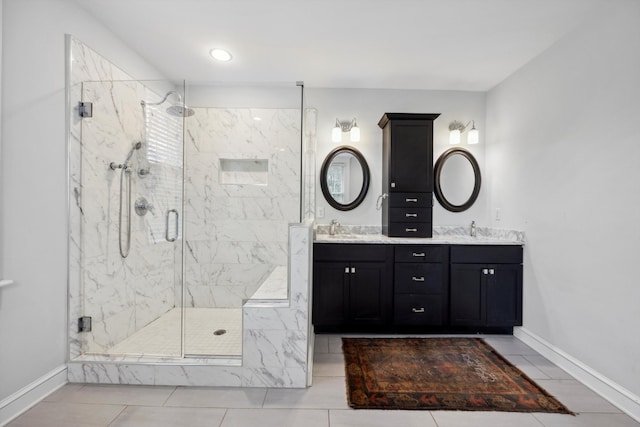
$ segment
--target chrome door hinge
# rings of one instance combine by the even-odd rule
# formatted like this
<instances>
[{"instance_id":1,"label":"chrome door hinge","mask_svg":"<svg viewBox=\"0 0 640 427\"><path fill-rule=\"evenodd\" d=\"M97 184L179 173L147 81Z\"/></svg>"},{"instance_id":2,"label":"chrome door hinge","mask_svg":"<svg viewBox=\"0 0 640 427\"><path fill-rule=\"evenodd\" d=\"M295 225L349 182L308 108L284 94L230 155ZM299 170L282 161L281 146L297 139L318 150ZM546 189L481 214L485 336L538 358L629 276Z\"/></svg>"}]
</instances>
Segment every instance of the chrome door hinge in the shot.
<instances>
[{"instance_id":1,"label":"chrome door hinge","mask_svg":"<svg viewBox=\"0 0 640 427\"><path fill-rule=\"evenodd\" d=\"M78 110L80 117L84 118L88 117L92 117L92 114L93 106L91 102L85 102L81 101L78 105Z\"/></svg>"},{"instance_id":2,"label":"chrome door hinge","mask_svg":"<svg viewBox=\"0 0 640 427\"><path fill-rule=\"evenodd\" d=\"M78 319L78 332L91 332L92 328L92 318L89 316L83 316Z\"/></svg>"}]
</instances>

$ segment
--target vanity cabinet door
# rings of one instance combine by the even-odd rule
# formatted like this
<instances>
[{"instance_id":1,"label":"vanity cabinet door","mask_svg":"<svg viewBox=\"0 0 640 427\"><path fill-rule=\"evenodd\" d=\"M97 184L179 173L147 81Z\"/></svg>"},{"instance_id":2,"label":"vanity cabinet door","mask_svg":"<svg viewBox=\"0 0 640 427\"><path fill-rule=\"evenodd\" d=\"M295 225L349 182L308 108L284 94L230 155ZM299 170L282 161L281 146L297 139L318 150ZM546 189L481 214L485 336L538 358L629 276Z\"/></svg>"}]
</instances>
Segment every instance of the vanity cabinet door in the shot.
<instances>
[{"instance_id":1,"label":"vanity cabinet door","mask_svg":"<svg viewBox=\"0 0 640 427\"><path fill-rule=\"evenodd\" d=\"M489 265L489 271L495 273L488 275L486 287L486 326L509 326L522 325L522 265L504 265Z\"/></svg>"},{"instance_id":2,"label":"vanity cabinet door","mask_svg":"<svg viewBox=\"0 0 640 427\"><path fill-rule=\"evenodd\" d=\"M386 324L390 316L391 303L392 299L391 288L385 265L380 263L352 263L350 268L349 279L349 323L356 324Z\"/></svg>"},{"instance_id":3,"label":"vanity cabinet door","mask_svg":"<svg viewBox=\"0 0 640 427\"><path fill-rule=\"evenodd\" d=\"M391 122L389 170L390 192L433 192L433 179L432 168L426 165L433 165L433 124L432 120L392 120Z\"/></svg>"},{"instance_id":4,"label":"vanity cabinet door","mask_svg":"<svg viewBox=\"0 0 640 427\"><path fill-rule=\"evenodd\" d=\"M484 324L484 316L482 303L485 298L484 291L482 269L482 265L470 264L452 264L450 271L450 316L452 325L463 326L479 326Z\"/></svg>"},{"instance_id":5,"label":"vanity cabinet door","mask_svg":"<svg viewBox=\"0 0 640 427\"><path fill-rule=\"evenodd\" d=\"M349 277L345 272L345 262L314 262L313 283L313 305L312 322L316 325L336 326L344 324L347 316L348 286L348 281Z\"/></svg>"},{"instance_id":6,"label":"vanity cabinet door","mask_svg":"<svg viewBox=\"0 0 640 427\"><path fill-rule=\"evenodd\" d=\"M330 244L323 243L314 245L314 258L312 320L316 330L335 330L348 331L371 325L384 325L390 323L393 297L393 249L391 245L359 244Z\"/></svg>"},{"instance_id":7,"label":"vanity cabinet door","mask_svg":"<svg viewBox=\"0 0 640 427\"><path fill-rule=\"evenodd\" d=\"M522 246L478 246L452 246L451 251L450 284L450 320L452 325L457 326L484 327L511 327L522 324ZM494 263L477 263L484 260Z\"/></svg>"}]
</instances>

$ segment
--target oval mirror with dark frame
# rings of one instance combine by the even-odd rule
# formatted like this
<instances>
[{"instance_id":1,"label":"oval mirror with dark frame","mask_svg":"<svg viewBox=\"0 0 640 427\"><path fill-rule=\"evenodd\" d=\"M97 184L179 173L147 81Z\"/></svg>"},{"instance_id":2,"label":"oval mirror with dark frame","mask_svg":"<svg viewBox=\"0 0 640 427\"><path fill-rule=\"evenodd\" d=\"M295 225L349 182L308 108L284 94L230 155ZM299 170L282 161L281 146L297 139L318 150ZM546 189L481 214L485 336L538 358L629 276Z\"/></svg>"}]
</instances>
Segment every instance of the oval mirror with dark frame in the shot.
<instances>
[{"instance_id":1,"label":"oval mirror with dark frame","mask_svg":"<svg viewBox=\"0 0 640 427\"><path fill-rule=\"evenodd\" d=\"M474 156L465 149L455 147L446 151L437 159L434 169L434 180L435 194L436 198L442 207L452 212L461 212L470 208L476 200L479 194L481 183L481 176L479 166Z\"/></svg>"},{"instance_id":2,"label":"oval mirror with dark frame","mask_svg":"<svg viewBox=\"0 0 640 427\"><path fill-rule=\"evenodd\" d=\"M345 211L352 210L361 204L367 193L370 180L370 174L367 162L362 154L355 148L348 146L340 146L331 151L326 157L321 167L320 178L321 189L323 194L329 205L338 210Z\"/></svg>"}]
</instances>

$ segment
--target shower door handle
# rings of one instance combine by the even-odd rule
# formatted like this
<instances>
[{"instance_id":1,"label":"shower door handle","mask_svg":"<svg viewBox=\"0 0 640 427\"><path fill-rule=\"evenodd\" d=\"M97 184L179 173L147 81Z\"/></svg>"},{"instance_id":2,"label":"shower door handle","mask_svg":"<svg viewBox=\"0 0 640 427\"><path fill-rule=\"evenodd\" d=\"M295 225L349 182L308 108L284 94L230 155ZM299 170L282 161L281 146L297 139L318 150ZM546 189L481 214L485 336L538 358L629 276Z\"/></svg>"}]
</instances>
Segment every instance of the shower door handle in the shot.
<instances>
[{"instance_id":1,"label":"shower door handle","mask_svg":"<svg viewBox=\"0 0 640 427\"><path fill-rule=\"evenodd\" d=\"M165 239L169 242L173 242L177 240L178 236L179 224L178 222L179 218L179 212L175 209L171 209L166 212L165 223ZM175 214L175 218L174 225L175 233L173 237L170 237L169 232L169 227L170 217L172 213Z\"/></svg>"}]
</instances>

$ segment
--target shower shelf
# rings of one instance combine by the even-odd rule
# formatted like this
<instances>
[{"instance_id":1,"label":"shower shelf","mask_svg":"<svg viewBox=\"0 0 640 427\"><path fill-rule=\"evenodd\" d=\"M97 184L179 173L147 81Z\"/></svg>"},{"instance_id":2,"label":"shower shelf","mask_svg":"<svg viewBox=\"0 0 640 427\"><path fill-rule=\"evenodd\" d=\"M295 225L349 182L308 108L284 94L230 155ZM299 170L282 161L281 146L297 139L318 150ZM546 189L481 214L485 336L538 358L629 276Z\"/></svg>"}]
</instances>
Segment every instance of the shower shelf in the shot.
<instances>
[{"instance_id":1,"label":"shower shelf","mask_svg":"<svg viewBox=\"0 0 640 427\"><path fill-rule=\"evenodd\" d=\"M12 280L0 280L0 288L6 286L13 284L15 282Z\"/></svg>"}]
</instances>

